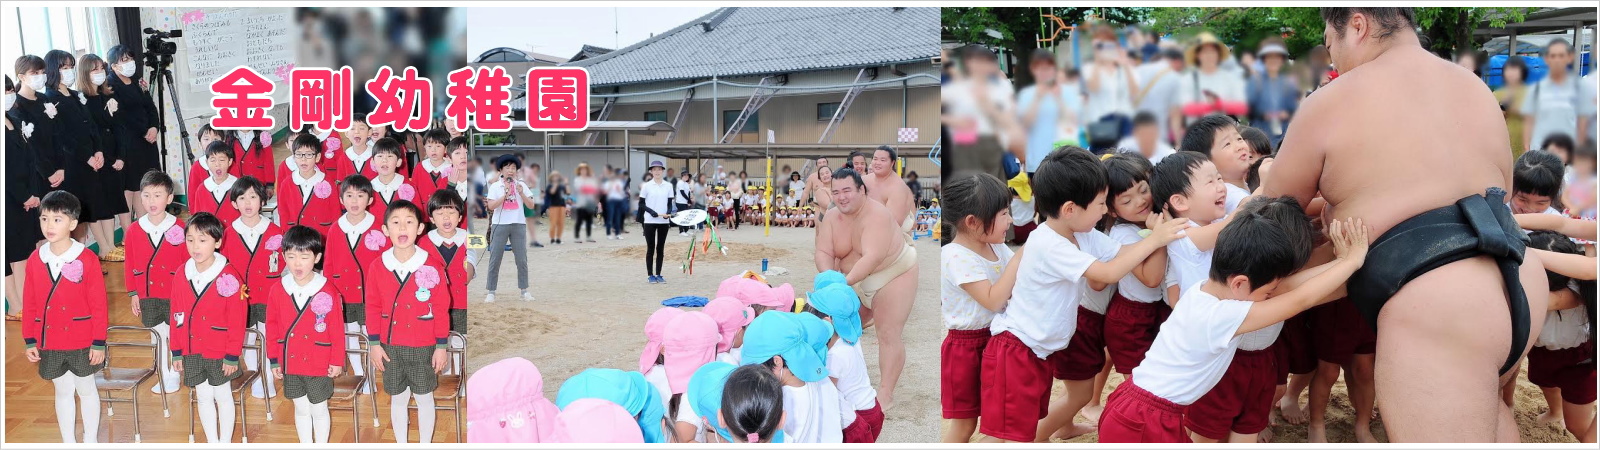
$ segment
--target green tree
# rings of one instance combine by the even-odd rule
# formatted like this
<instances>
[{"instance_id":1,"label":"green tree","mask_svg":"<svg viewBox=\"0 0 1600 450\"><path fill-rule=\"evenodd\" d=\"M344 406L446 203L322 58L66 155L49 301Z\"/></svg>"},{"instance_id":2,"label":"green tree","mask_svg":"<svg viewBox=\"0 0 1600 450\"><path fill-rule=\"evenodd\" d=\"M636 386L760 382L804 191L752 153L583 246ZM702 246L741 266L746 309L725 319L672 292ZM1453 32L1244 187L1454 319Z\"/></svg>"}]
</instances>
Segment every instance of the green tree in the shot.
<instances>
[{"instance_id":1,"label":"green tree","mask_svg":"<svg viewBox=\"0 0 1600 450\"><path fill-rule=\"evenodd\" d=\"M1276 35L1283 37L1291 54L1301 55L1323 42L1324 25L1318 8L1298 7L1261 7L1239 8L1185 7L1181 8L1156 8L1150 15L1153 29L1186 39L1204 28L1232 47L1252 50L1266 37ZM1495 7L1474 8L1452 7L1414 7L1418 26L1429 50L1445 56L1459 49L1477 48L1484 40L1473 37L1473 30L1486 23L1489 27L1504 27L1507 23L1520 21L1535 8Z\"/></svg>"},{"instance_id":2,"label":"green tree","mask_svg":"<svg viewBox=\"0 0 1600 450\"><path fill-rule=\"evenodd\" d=\"M1138 7L1134 8L1084 7L1032 8L949 7L940 9L944 36L957 42L979 44L1002 50L1003 58L1008 55L1020 62L1041 45L1039 39L1054 36L1057 42L1065 41L1070 36L1064 31L1056 35L1054 22L1044 18L1045 13L1061 18L1067 26L1075 26L1092 19L1102 20L1119 26L1147 23L1151 13L1162 8ZM1031 83L1031 75L1007 63L1007 68L1019 85Z\"/></svg>"}]
</instances>

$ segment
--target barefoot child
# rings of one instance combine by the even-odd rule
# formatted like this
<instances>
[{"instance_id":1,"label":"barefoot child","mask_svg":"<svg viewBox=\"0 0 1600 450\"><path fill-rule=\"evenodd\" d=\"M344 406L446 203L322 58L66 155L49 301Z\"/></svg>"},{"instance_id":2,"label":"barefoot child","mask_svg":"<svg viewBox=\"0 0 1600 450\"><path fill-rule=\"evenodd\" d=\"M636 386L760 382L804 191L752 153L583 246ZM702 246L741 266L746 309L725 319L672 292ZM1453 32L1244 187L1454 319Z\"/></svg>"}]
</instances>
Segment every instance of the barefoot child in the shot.
<instances>
[{"instance_id":1,"label":"barefoot child","mask_svg":"<svg viewBox=\"0 0 1600 450\"><path fill-rule=\"evenodd\" d=\"M140 317L142 325L157 331L161 355L169 354L170 317L169 284L188 258L184 235L185 226L176 216L167 213L167 206L172 202L175 185L170 176L161 171L149 171L141 178L139 195L144 209L142 217L129 226L124 240L126 253L124 282L128 290L132 312L136 317ZM181 377L164 358L158 365L163 372L151 389L155 393L172 393L179 389Z\"/></svg>"},{"instance_id":2,"label":"barefoot child","mask_svg":"<svg viewBox=\"0 0 1600 450\"><path fill-rule=\"evenodd\" d=\"M77 225L81 206L76 197L64 191L53 191L42 198L40 225L46 241L27 261L22 327L26 359L38 365L38 375L54 384L56 420L64 443L77 443L75 414L81 410L85 431L82 437L84 443L97 443L100 414L100 398L93 377L104 365L108 314L104 299L105 285L99 259L82 244L70 238Z\"/></svg>"},{"instance_id":3,"label":"barefoot child","mask_svg":"<svg viewBox=\"0 0 1600 450\"><path fill-rule=\"evenodd\" d=\"M1580 281L1555 272L1547 272L1551 294L1550 308L1554 312L1547 315L1544 327L1527 356L1528 379L1542 390L1548 406L1547 412L1538 418L1541 423L1560 423L1581 442L1592 443L1593 435L1585 436L1586 431L1592 429L1595 419L1594 411L1596 366L1594 361L1595 347L1589 331L1589 314L1577 288L1580 283L1590 283L1589 295L1593 294L1593 281ZM1530 234L1530 248L1577 255L1582 255L1582 250L1567 237L1553 232L1540 231ZM1564 296L1567 301L1557 301Z\"/></svg>"},{"instance_id":4,"label":"barefoot child","mask_svg":"<svg viewBox=\"0 0 1600 450\"><path fill-rule=\"evenodd\" d=\"M366 311L369 268L389 246L389 241L380 228L383 224L376 216L367 212L374 194L370 181L359 175L353 175L342 181L340 198L345 212L326 232L327 240L324 269L324 273L342 294L345 331L368 335ZM357 357L352 354L350 367L354 375L365 375ZM368 382L362 392L371 392L373 384ZM347 347L358 345L353 339L347 339Z\"/></svg>"},{"instance_id":5,"label":"barefoot child","mask_svg":"<svg viewBox=\"0 0 1600 450\"><path fill-rule=\"evenodd\" d=\"M282 252L286 270L281 280L267 283L266 349L272 370L272 377L283 384L284 395L294 403L295 426L301 443L328 443L331 422L328 404L333 392L333 379L341 375L346 357L344 328L340 326L343 302L337 288L316 269L322 262L325 238L309 226L293 226L282 235Z\"/></svg>"},{"instance_id":6,"label":"barefoot child","mask_svg":"<svg viewBox=\"0 0 1600 450\"><path fill-rule=\"evenodd\" d=\"M841 443L843 439L843 425L853 421L854 410L843 405L840 393L833 383L828 381L829 373L826 367L829 340L835 334L831 325L813 315L774 311L770 311L758 316L749 327L741 356L743 365L759 365L770 371L781 380L785 419L783 429L795 443ZM732 430L737 439L740 430Z\"/></svg>"},{"instance_id":7,"label":"barefoot child","mask_svg":"<svg viewBox=\"0 0 1600 450\"><path fill-rule=\"evenodd\" d=\"M374 215L383 216L393 202L400 200L417 202L418 190L406 177L397 172L399 164L403 157L398 142L391 139L379 139L374 144L374 153L370 162L376 174L370 180L376 195L368 211Z\"/></svg>"},{"instance_id":8,"label":"barefoot child","mask_svg":"<svg viewBox=\"0 0 1600 450\"><path fill-rule=\"evenodd\" d=\"M238 178L229 172L229 168L233 165L234 159L230 145L223 141L214 141L206 148L205 159L209 173L203 180L190 180L187 202L191 215L203 212L210 213L226 223L230 223L240 215L227 196L229 191Z\"/></svg>"},{"instance_id":9,"label":"barefoot child","mask_svg":"<svg viewBox=\"0 0 1600 450\"><path fill-rule=\"evenodd\" d=\"M395 199L386 213L383 229L394 245L369 265L367 282L371 290L365 309L370 325L368 333L370 356L374 369L383 373L384 391L391 396L390 414L397 443L407 443L409 407L412 396L417 400L419 443L431 443L436 415L432 393L437 386L437 376L447 365L446 351L449 327L446 316L452 303L452 294L448 286L440 286L444 279L442 262L417 247L416 242L423 228L420 209L408 201Z\"/></svg>"},{"instance_id":10,"label":"barefoot child","mask_svg":"<svg viewBox=\"0 0 1600 450\"><path fill-rule=\"evenodd\" d=\"M239 375L239 358L243 347L248 307L242 295L245 280L217 250L224 233L224 224L219 218L208 213L199 213L191 217L186 230L186 241L190 258L179 273L174 274L170 286L173 329L171 339L172 356L174 368L183 374L183 384L193 389L198 403L198 415L208 443L231 442L235 419L235 408L230 381Z\"/></svg>"},{"instance_id":11,"label":"barefoot child","mask_svg":"<svg viewBox=\"0 0 1600 450\"><path fill-rule=\"evenodd\" d=\"M860 301L857 293L845 283L845 274L835 271L826 271L815 276L815 291L810 293L804 310L832 324L835 332L829 341L826 366L831 380L840 393L842 406L854 412L855 419L842 430L843 443L875 443L882 432L884 417L883 410L877 399L877 393L871 384L865 359L859 343L862 332L859 313Z\"/></svg>"},{"instance_id":12,"label":"barefoot child","mask_svg":"<svg viewBox=\"0 0 1600 450\"><path fill-rule=\"evenodd\" d=\"M318 167L321 145L314 136L302 134L295 137L291 142L292 157L288 163L295 169L280 179L288 182L277 187L278 204L275 215L282 226L306 225L316 229L327 229L340 214L339 198L335 194L338 181Z\"/></svg>"},{"instance_id":13,"label":"barefoot child","mask_svg":"<svg viewBox=\"0 0 1600 450\"><path fill-rule=\"evenodd\" d=\"M1070 424L1073 416L1092 397L1093 375L1081 381L1068 381L1067 402L1056 406L1056 424L1039 423L1049 400L1050 373L1065 355L1054 355L1067 348L1076 328L1079 303L1087 290L1103 289L1121 279L1150 254L1178 237L1185 224L1179 220L1164 220L1152 236L1121 252L1109 262L1103 262L1081 247L1086 236L1105 215L1106 178L1104 169L1091 153L1075 147L1064 147L1047 156L1032 180L1035 201L1046 222L1030 236L1020 261L1015 289L1006 309L996 315L991 326L992 337L983 358L980 432L998 440L1030 442ZM1091 431L1091 427L1076 425L1066 438Z\"/></svg>"},{"instance_id":14,"label":"barefoot child","mask_svg":"<svg viewBox=\"0 0 1600 450\"><path fill-rule=\"evenodd\" d=\"M1129 274L1117 282L1117 294L1111 299L1105 319L1105 343L1116 372L1126 376L1140 364L1153 341L1161 324L1171 311L1163 301L1163 295L1160 288L1168 264L1165 250L1152 253ZM1109 213L1109 236L1122 245L1133 245L1142 239L1141 231L1153 213L1154 203L1151 192L1150 178L1153 167L1146 158L1132 154L1118 154L1102 161L1107 173Z\"/></svg>"},{"instance_id":15,"label":"barefoot child","mask_svg":"<svg viewBox=\"0 0 1600 450\"><path fill-rule=\"evenodd\" d=\"M1008 189L999 179L986 173L957 179L945 186L943 193L949 201L944 210L946 243L941 250L941 310L946 333L940 350L941 384L940 396L943 418L949 422L942 437L944 443L968 443L977 428L981 397L980 368L984 351L990 339L989 327L995 313L1003 309L1012 292L1016 277L1016 264L1009 264L1009 276L1001 278L1013 256L1013 251L1003 243L1013 221L1008 205L1011 198Z\"/></svg>"},{"instance_id":16,"label":"barefoot child","mask_svg":"<svg viewBox=\"0 0 1600 450\"><path fill-rule=\"evenodd\" d=\"M247 325L265 333L264 323L267 306L267 290L279 275L283 229L260 215L261 208L267 198L266 187L254 177L247 176L234 183L229 195L235 208L240 211L240 217L232 222L224 233L220 252L236 272L244 276L243 295L248 305ZM252 386L252 395L260 399L274 389L272 381L264 381L260 376ZM258 370L259 356L252 351L243 355L247 369ZM247 344L253 344L253 337L246 337Z\"/></svg>"},{"instance_id":17,"label":"barefoot child","mask_svg":"<svg viewBox=\"0 0 1600 450\"><path fill-rule=\"evenodd\" d=\"M1100 422L1100 441L1109 443L1152 442L1217 442L1211 435L1220 421L1223 435L1233 442L1253 442L1255 437L1241 420L1247 417L1257 417L1264 428L1273 388L1272 357L1261 358L1247 367L1234 363L1236 350L1249 333L1271 327L1312 306L1343 296L1342 283L1363 264L1367 243L1366 229L1359 219L1336 223L1329 228L1337 256L1334 261L1290 277L1291 273L1310 260L1312 229L1298 204L1289 199L1256 199L1243 207L1248 212L1233 220L1219 238L1216 258L1207 279L1186 290L1140 366L1134 370L1133 376L1112 394ZM1197 410L1191 406L1205 396L1220 396L1232 401L1234 408ZM1244 409L1258 412L1240 416ZM1254 385L1250 392L1241 388Z\"/></svg>"}]
</instances>

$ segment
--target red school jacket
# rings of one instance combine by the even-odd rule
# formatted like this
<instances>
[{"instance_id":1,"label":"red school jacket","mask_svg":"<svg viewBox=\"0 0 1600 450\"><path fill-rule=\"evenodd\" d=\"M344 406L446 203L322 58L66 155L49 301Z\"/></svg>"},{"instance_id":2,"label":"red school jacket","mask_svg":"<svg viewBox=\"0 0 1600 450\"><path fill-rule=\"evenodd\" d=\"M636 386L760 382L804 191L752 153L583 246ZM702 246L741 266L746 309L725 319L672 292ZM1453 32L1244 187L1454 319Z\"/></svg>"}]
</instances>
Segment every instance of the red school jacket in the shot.
<instances>
[{"instance_id":1,"label":"red school jacket","mask_svg":"<svg viewBox=\"0 0 1600 450\"><path fill-rule=\"evenodd\" d=\"M375 344L443 348L447 343L449 328L448 311L452 302L452 296L447 286L443 286L445 279L442 261L420 249L412 257L422 261L416 269L402 277L396 271L407 265L394 257L392 248L370 264L368 282L371 292L367 307L369 342ZM427 289L427 295L419 294L427 278L432 278L433 286ZM432 277L423 274L432 271Z\"/></svg>"},{"instance_id":2,"label":"red school jacket","mask_svg":"<svg viewBox=\"0 0 1600 450\"><path fill-rule=\"evenodd\" d=\"M343 321L343 301L338 289L325 277L317 273L310 284L303 286L294 283L289 275L274 281L267 290L267 354L272 368L282 368L285 374L305 376L326 376L329 367L343 367L345 360L346 343ZM304 308L297 303L297 298L306 299ZM318 331L318 323L322 323L322 329Z\"/></svg>"},{"instance_id":3,"label":"red school jacket","mask_svg":"<svg viewBox=\"0 0 1600 450\"><path fill-rule=\"evenodd\" d=\"M423 210L426 217L426 204L433 194L439 190L451 189L448 173L450 167L447 159L442 167L436 167L437 172L428 171L428 159L423 159L412 172L410 180L412 185L416 187L418 200L414 200Z\"/></svg>"},{"instance_id":4,"label":"red school jacket","mask_svg":"<svg viewBox=\"0 0 1600 450\"><path fill-rule=\"evenodd\" d=\"M324 275L330 278L335 286L343 295L343 302L361 304L368 298L366 276L369 265L385 250L389 248L390 242L380 229L381 224L376 215L368 214L369 221L364 224L354 224L351 230L364 229L356 240L352 241L344 230L345 217L341 216L325 231L327 240L324 258Z\"/></svg>"},{"instance_id":5,"label":"red school jacket","mask_svg":"<svg viewBox=\"0 0 1600 450\"><path fill-rule=\"evenodd\" d=\"M205 184L209 178L200 180L190 180L191 188L187 206L191 215L204 212L213 214L226 224L238 218L240 214L233 205L227 191L238 178L230 175L229 179L218 185L219 191L212 192Z\"/></svg>"},{"instance_id":6,"label":"red school jacket","mask_svg":"<svg viewBox=\"0 0 1600 450\"><path fill-rule=\"evenodd\" d=\"M86 348L105 349L108 316L104 277L97 256L75 241L66 255L72 259L56 274L52 274L40 255L44 248L37 249L26 262L26 277L23 299L22 335L26 347L44 350L77 350Z\"/></svg>"},{"instance_id":7,"label":"red school jacket","mask_svg":"<svg viewBox=\"0 0 1600 450\"><path fill-rule=\"evenodd\" d=\"M272 151L270 134L263 131L257 131L249 142L245 142L238 139L236 134L229 136L236 159L234 167L238 169L237 177L252 176L266 184L275 184L277 177L273 169L274 161Z\"/></svg>"},{"instance_id":8,"label":"red school jacket","mask_svg":"<svg viewBox=\"0 0 1600 450\"><path fill-rule=\"evenodd\" d=\"M452 300L451 309L465 310L467 306L468 275L466 270L468 257L466 230L458 228L453 238L444 238L438 234L437 230L431 231L423 235L418 241L418 246L434 258L438 259L444 268L444 277L443 281L450 291ZM455 249L453 254L447 255L440 250L448 243L453 243Z\"/></svg>"},{"instance_id":9,"label":"red school jacket","mask_svg":"<svg viewBox=\"0 0 1600 450\"><path fill-rule=\"evenodd\" d=\"M342 212L339 193L338 180L333 179L319 169L308 180L310 188L300 186L292 172L283 171L280 177L283 181L276 186L278 202L276 213L285 228L297 225L305 225L323 231L335 221Z\"/></svg>"},{"instance_id":10,"label":"red school jacket","mask_svg":"<svg viewBox=\"0 0 1600 450\"><path fill-rule=\"evenodd\" d=\"M171 297L171 315L168 322L172 327L170 346L174 361L185 355L193 354L210 359L221 359L231 365L237 365L244 341L248 308L243 296L244 278L230 264L226 257L219 254L213 264L222 265L215 278L197 290L191 282L187 268L188 262L174 274L170 287Z\"/></svg>"},{"instance_id":11,"label":"red school jacket","mask_svg":"<svg viewBox=\"0 0 1600 450\"><path fill-rule=\"evenodd\" d=\"M424 202L418 205L420 209L425 208L426 197L419 197L419 190L403 175L395 173L392 183L398 186L386 194L383 189L379 188L380 183L377 178L371 178L377 193L369 207L369 212L377 216L381 222L385 216L389 204L397 200L403 199L413 203ZM427 214L420 217L425 223Z\"/></svg>"},{"instance_id":12,"label":"red school jacket","mask_svg":"<svg viewBox=\"0 0 1600 450\"><path fill-rule=\"evenodd\" d=\"M320 140L323 148L321 160L318 163L318 167L325 172L333 173L335 168L335 156L342 151L345 146L343 141L343 137L336 133L330 133L328 137Z\"/></svg>"},{"instance_id":13,"label":"red school jacket","mask_svg":"<svg viewBox=\"0 0 1600 450\"><path fill-rule=\"evenodd\" d=\"M143 217L133 222L127 229L124 240L125 248L125 284L129 292L142 298L168 298L168 286L173 274L182 269L189 256L185 245L183 221L169 214L172 223L164 228L161 223L151 224Z\"/></svg>"},{"instance_id":14,"label":"red school jacket","mask_svg":"<svg viewBox=\"0 0 1600 450\"><path fill-rule=\"evenodd\" d=\"M262 217L261 220L266 229L264 233L256 238L254 242L246 242L238 228L244 226L240 220L230 223L225 230L220 251L235 271L243 276L244 285L243 292L249 305L265 304L267 287L275 282L282 265L280 252L284 232L283 228ZM258 288L261 292L255 292Z\"/></svg>"},{"instance_id":15,"label":"red school jacket","mask_svg":"<svg viewBox=\"0 0 1600 450\"><path fill-rule=\"evenodd\" d=\"M328 153L324 151L324 159L328 164L323 170L334 176L335 179L341 181L350 176L358 173L369 179L375 178L377 174L372 167L370 155L376 154L370 145L366 148L369 155L367 160L362 162L361 166L357 167L355 161L349 157L346 150L332 151L332 158L328 157Z\"/></svg>"},{"instance_id":16,"label":"red school jacket","mask_svg":"<svg viewBox=\"0 0 1600 450\"><path fill-rule=\"evenodd\" d=\"M193 198L197 196L202 195L206 192L203 187L203 180L211 175L209 170L205 168L202 161L196 161L190 168L188 176L188 186L186 192L187 198ZM242 177L241 167L237 161L226 171L231 175L238 177Z\"/></svg>"}]
</instances>

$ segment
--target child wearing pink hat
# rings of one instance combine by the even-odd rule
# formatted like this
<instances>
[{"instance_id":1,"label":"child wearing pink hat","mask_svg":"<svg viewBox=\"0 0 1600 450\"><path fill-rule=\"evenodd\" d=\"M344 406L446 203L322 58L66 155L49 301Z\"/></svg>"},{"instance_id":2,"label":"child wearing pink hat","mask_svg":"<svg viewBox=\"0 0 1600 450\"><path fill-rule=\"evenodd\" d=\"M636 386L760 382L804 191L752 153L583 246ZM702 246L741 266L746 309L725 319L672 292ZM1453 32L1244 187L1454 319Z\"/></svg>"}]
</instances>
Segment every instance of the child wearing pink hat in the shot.
<instances>
[{"instance_id":1,"label":"child wearing pink hat","mask_svg":"<svg viewBox=\"0 0 1600 450\"><path fill-rule=\"evenodd\" d=\"M585 398L571 402L557 417L560 427L564 429L566 436L565 443L617 443L640 444L645 443L642 432L634 418L626 409L610 401L594 398Z\"/></svg>"},{"instance_id":2,"label":"child wearing pink hat","mask_svg":"<svg viewBox=\"0 0 1600 450\"><path fill-rule=\"evenodd\" d=\"M745 327L753 321L756 315L753 308L732 297L718 297L707 303L702 312L712 317L717 323L721 339L717 346L716 360L734 365L738 365Z\"/></svg>"},{"instance_id":3,"label":"child wearing pink hat","mask_svg":"<svg viewBox=\"0 0 1600 450\"><path fill-rule=\"evenodd\" d=\"M714 360L717 346L721 339L716 321L710 316L701 312L686 312L675 318L669 323L663 346L664 354L664 364L658 372L665 372L667 390L661 392L668 418L677 437L674 442L704 442L704 431L701 427L701 420L685 398L689 383L695 371ZM658 390L663 386L657 385Z\"/></svg>"},{"instance_id":4,"label":"child wearing pink hat","mask_svg":"<svg viewBox=\"0 0 1600 450\"><path fill-rule=\"evenodd\" d=\"M775 287L770 286L760 281L740 276L736 276L724 280L719 286L716 297L734 297L752 308L757 316L767 310L777 310L787 312L793 312L795 301L795 290L791 285L785 284Z\"/></svg>"},{"instance_id":5,"label":"child wearing pink hat","mask_svg":"<svg viewBox=\"0 0 1600 450\"><path fill-rule=\"evenodd\" d=\"M468 442L479 443L537 443L570 442L563 427L559 426L558 417L560 410L544 396L542 375L534 363L522 358L508 358L481 368L468 381L468 420L467 424Z\"/></svg>"}]
</instances>

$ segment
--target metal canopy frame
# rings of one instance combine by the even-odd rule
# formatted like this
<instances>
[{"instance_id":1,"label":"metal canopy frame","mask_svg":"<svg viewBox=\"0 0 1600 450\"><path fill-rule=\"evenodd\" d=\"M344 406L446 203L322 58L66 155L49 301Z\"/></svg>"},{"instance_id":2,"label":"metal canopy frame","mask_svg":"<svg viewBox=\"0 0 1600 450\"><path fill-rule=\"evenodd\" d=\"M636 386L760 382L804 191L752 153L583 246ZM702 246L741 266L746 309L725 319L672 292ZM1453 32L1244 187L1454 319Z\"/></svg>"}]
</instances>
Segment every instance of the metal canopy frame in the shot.
<instances>
[{"instance_id":1,"label":"metal canopy frame","mask_svg":"<svg viewBox=\"0 0 1600 450\"><path fill-rule=\"evenodd\" d=\"M623 132L624 144L620 149L624 154L624 166L632 174L631 159L632 146L629 140L631 135L652 135L662 132L672 132L676 129L666 122L658 121L591 121L584 132L606 132L619 131ZM561 132L545 132L543 136L544 140L544 167L549 167L551 161L549 139L552 135L557 135ZM529 125L524 121L513 121L511 129L527 129ZM527 152L540 147L530 146L503 146L522 150ZM496 146L482 146L480 149L489 150ZM591 146L583 146L591 149L596 148ZM608 149L613 147L601 147Z\"/></svg>"}]
</instances>

